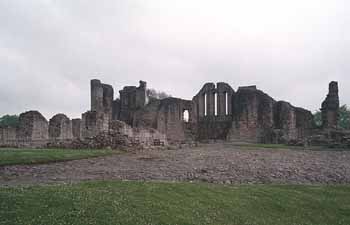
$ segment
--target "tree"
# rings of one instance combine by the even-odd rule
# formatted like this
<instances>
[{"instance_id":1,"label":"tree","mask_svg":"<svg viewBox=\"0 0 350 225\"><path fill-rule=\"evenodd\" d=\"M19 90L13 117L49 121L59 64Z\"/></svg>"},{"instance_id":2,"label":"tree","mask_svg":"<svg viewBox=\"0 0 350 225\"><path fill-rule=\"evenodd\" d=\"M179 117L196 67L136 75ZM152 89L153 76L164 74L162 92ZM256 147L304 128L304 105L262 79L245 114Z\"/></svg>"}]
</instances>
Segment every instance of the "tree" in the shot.
<instances>
[{"instance_id":1,"label":"tree","mask_svg":"<svg viewBox=\"0 0 350 225\"><path fill-rule=\"evenodd\" d=\"M341 128L346 129L350 129L350 109L346 106L348 105L342 105L339 109L339 115L338 126ZM322 126L322 113L319 111L318 111L314 113L314 120L317 126L320 127Z\"/></svg>"},{"instance_id":2,"label":"tree","mask_svg":"<svg viewBox=\"0 0 350 225\"><path fill-rule=\"evenodd\" d=\"M7 126L13 127L17 126L19 123L19 117L16 115L6 115L0 118L0 128L1 126L4 127L9 127Z\"/></svg>"},{"instance_id":3,"label":"tree","mask_svg":"<svg viewBox=\"0 0 350 225\"><path fill-rule=\"evenodd\" d=\"M350 109L348 109L347 105L344 105L340 107L339 112L339 117L338 126L344 129L350 129Z\"/></svg>"},{"instance_id":4,"label":"tree","mask_svg":"<svg viewBox=\"0 0 350 225\"><path fill-rule=\"evenodd\" d=\"M156 89L147 89L147 96L151 98L158 99L164 99L170 97L172 96L164 92L155 90Z\"/></svg>"},{"instance_id":5,"label":"tree","mask_svg":"<svg viewBox=\"0 0 350 225\"><path fill-rule=\"evenodd\" d=\"M321 111L316 111L314 114L314 121L317 127L321 127L322 125L322 115Z\"/></svg>"}]
</instances>

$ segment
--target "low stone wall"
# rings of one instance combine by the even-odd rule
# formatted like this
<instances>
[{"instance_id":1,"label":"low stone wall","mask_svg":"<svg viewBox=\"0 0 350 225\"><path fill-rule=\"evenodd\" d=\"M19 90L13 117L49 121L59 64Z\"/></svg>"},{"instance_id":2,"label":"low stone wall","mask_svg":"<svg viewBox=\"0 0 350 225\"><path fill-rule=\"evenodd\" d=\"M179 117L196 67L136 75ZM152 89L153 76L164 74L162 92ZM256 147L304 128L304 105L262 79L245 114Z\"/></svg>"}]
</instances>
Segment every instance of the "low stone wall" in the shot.
<instances>
[{"instance_id":1,"label":"low stone wall","mask_svg":"<svg viewBox=\"0 0 350 225\"><path fill-rule=\"evenodd\" d=\"M7 146L13 146L17 139L17 128L11 127L1 127L0 130L0 147Z\"/></svg>"},{"instance_id":2,"label":"low stone wall","mask_svg":"<svg viewBox=\"0 0 350 225\"><path fill-rule=\"evenodd\" d=\"M0 128L0 147L44 148L48 147L69 148L117 148L121 146L141 146L145 147L152 146L163 146L167 145L167 140L166 135L161 133L155 129L151 128L133 128L124 122L116 120L108 121L104 113L92 111L83 114L83 120L77 119L73 121L63 114L58 114L51 118L49 122L37 111L30 111L20 115L19 119L20 123L18 127L4 127Z\"/></svg>"},{"instance_id":3,"label":"low stone wall","mask_svg":"<svg viewBox=\"0 0 350 225\"><path fill-rule=\"evenodd\" d=\"M79 139L81 136L81 119L72 119L72 134L74 139Z\"/></svg>"},{"instance_id":4,"label":"low stone wall","mask_svg":"<svg viewBox=\"0 0 350 225\"><path fill-rule=\"evenodd\" d=\"M48 129L48 122L45 118L40 112L36 111L27 111L29 112L22 113L19 117L19 126L18 126L16 135L18 140L39 141L43 140L47 140L49 138Z\"/></svg>"},{"instance_id":5,"label":"low stone wall","mask_svg":"<svg viewBox=\"0 0 350 225\"><path fill-rule=\"evenodd\" d=\"M161 133L155 129L151 128L133 128L124 122L116 120L110 122L108 134L113 138L117 139L115 140L122 139L127 139L127 143L124 144L129 145L134 145L151 146L155 146L159 145L164 146L168 144L167 141L166 135ZM123 137L125 138L120 138Z\"/></svg>"},{"instance_id":6,"label":"low stone wall","mask_svg":"<svg viewBox=\"0 0 350 225\"><path fill-rule=\"evenodd\" d=\"M10 127L2 128L0 134L1 132L0 147L15 147L36 148L45 147L47 144L49 139L48 130L48 122L45 118L40 112L36 111L27 111L29 112L22 113L19 117L19 123L18 127Z\"/></svg>"},{"instance_id":7,"label":"low stone wall","mask_svg":"<svg viewBox=\"0 0 350 225\"><path fill-rule=\"evenodd\" d=\"M82 114L80 137L81 139L94 137L95 136L101 132L106 131L108 130L109 122L109 120L108 115L103 112L95 111L86 111L88 112Z\"/></svg>"},{"instance_id":8,"label":"low stone wall","mask_svg":"<svg viewBox=\"0 0 350 225\"><path fill-rule=\"evenodd\" d=\"M230 116L209 116L202 118L197 124L196 140L226 140L228 139L228 135L232 126L232 117Z\"/></svg>"},{"instance_id":9,"label":"low stone wall","mask_svg":"<svg viewBox=\"0 0 350 225\"><path fill-rule=\"evenodd\" d=\"M52 139L64 140L67 139L73 139L72 128L72 122L66 115L62 114L58 114L56 115L50 119L49 124L49 138Z\"/></svg>"},{"instance_id":10,"label":"low stone wall","mask_svg":"<svg viewBox=\"0 0 350 225\"><path fill-rule=\"evenodd\" d=\"M350 147L350 131L348 130L336 129L320 129L318 130L314 130L312 135L307 139L307 144L311 146L323 146L331 148L345 148L349 149Z\"/></svg>"},{"instance_id":11,"label":"low stone wall","mask_svg":"<svg viewBox=\"0 0 350 225\"><path fill-rule=\"evenodd\" d=\"M89 148L98 149L107 148L116 149L122 147L129 147L136 146L146 148L154 146L164 146L168 145L166 135L161 133L154 129L144 128L133 128L125 123L121 121L114 120L109 123L109 130L99 132L98 134L93 136L79 139L69 140L50 140L48 147L71 148L77 149L82 148Z\"/></svg>"}]
</instances>

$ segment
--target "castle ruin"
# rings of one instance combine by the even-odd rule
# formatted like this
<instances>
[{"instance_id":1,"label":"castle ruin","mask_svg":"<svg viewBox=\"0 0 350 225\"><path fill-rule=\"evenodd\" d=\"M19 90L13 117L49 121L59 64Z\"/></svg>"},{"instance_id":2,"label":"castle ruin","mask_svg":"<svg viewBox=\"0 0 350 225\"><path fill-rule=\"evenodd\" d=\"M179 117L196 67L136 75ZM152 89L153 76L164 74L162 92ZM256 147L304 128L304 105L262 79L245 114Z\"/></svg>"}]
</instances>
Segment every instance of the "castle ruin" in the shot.
<instances>
[{"instance_id":1,"label":"castle ruin","mask_svg":"<svg viewBox=\"0 0 350 225\"><path fill-rule=\"evenodd\" d=\"M147 95L147 83L141 80L138 86L127 86L119 91L120 97L115 100L113 87L98 80L91 80L91 108L78 119L69 119L66 115L59 113L48 121L38 111L31 111L20 114L19 127L0 127L0 146L21 147L45 147L49 146L64 147L94 147L102 148L109 147L113 148L122 145L138 145L147 146L189 143L212 140L220 140L233 142L270 143L305 143L308 139L321 130L337 129L339 104L338 87L338 82L331 82L329 86L329 93L321 108L323 124L322 128L316 127L312 113L305 109L294 106L287 102L275 100L255 86L239 87L236 92L228 83L206 83L191 100L187 100L171 97L163 99L155 99Z\"/></svg>"}]
</instances>

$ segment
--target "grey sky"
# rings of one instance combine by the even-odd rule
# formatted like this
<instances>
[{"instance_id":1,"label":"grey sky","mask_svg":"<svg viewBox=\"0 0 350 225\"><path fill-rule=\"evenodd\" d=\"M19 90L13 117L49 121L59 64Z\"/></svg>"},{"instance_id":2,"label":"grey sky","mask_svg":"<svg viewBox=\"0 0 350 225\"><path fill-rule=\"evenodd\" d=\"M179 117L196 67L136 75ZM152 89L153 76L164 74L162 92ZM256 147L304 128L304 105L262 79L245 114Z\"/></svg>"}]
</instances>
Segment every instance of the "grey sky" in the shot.
<instances>
[{"instance_id":1,"label":"grey sky","mask_svg":"<svg viewBox=\"0 0 350 225\"><path fill-rule=\"evenodd\" d=\"M328 81L335 80L340 81L340 95L342 104L350 104L350 52L350 2L346 0L263 0L215 0L132 0L126 1L108 0L0 0L0 114L18 114L26 110L35 109L41 111L48 119L56 113L62 112L71 117L77 117L89 108L89 79L98 78L106 83L113 84L116 93L125 85L137 85L140 79L147 81L149 87L164 91L174 96L191 99L205 82L225 81L235 89L239 86L255 84L277 100L286 100L297 106L304 107L313 111L318 109L327 92Z\"/></svg>"}]
</instances>

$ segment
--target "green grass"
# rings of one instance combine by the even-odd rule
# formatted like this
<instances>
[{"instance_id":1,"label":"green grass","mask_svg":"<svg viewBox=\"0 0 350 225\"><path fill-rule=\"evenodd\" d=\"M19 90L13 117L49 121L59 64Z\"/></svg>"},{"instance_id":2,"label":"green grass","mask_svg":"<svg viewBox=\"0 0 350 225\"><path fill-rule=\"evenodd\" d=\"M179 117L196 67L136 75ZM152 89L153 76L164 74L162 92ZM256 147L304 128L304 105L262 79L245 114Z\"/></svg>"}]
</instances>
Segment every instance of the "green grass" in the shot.
<instances>
[{"instance_id":1,"label":"green grass","mask_svg":"<svg viewBox=\"0 0 350 225\"><path fill-rule=\"evenodd\" d=\"M132 225L143 224L166 224L173 225L198 224L270 225L350 225L350 186L281 186L259 185L229 186L205 184L175 183L115 182L93 182L67 185L15 188L0 188L0 225L56 225L71 224L80 225L97 224L101 225L114 224Z\"/></svg>"},{"instance_id":2,"label":"green grass","mask_svg":"<svg viewBox=\"0 0 350 225\"><path fill-rule=\"evenodd\" d=\"M39 150L33 149L0 149L0 166L22 164L33 164L55 162L73 160L93 157L110 155L116 152L111 150L80 150L58 149L37 149Z\"/></svg>"}]
</instances>

